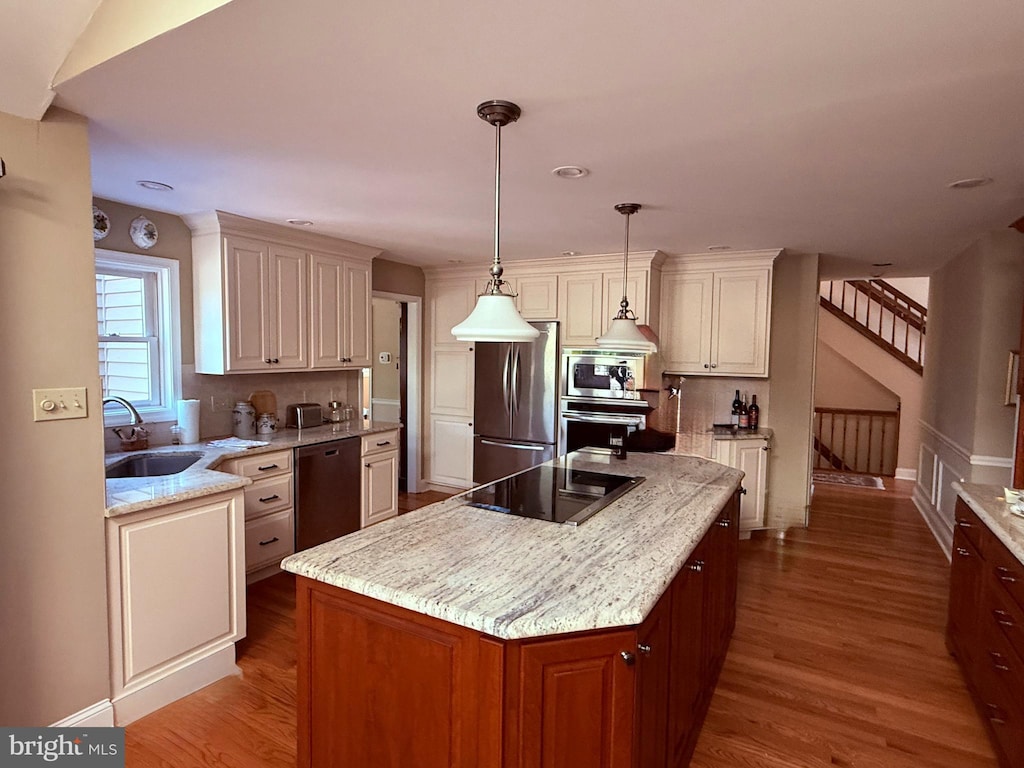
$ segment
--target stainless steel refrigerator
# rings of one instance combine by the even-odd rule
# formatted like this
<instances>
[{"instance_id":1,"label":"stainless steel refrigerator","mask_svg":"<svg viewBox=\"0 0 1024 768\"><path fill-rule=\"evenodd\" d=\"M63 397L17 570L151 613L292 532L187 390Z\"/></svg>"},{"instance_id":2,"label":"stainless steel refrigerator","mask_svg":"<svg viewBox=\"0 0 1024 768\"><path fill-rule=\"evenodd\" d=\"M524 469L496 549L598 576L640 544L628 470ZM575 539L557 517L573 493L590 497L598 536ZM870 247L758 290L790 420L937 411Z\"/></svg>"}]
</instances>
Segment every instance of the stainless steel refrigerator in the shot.
<instances>
[{"instance_id":1,"label":"stainless steel refrigerator","mask_svg":"<svg viewBox=\"0 0 1024 768\"><path fill-rule=\"evenodd\" d=\"M558 322L530 323L541 332L534 342L476 342L475 348L474 481L478 484L486 483L552 459L557 455L560 364Z\"/></svg>"}]
</instances>

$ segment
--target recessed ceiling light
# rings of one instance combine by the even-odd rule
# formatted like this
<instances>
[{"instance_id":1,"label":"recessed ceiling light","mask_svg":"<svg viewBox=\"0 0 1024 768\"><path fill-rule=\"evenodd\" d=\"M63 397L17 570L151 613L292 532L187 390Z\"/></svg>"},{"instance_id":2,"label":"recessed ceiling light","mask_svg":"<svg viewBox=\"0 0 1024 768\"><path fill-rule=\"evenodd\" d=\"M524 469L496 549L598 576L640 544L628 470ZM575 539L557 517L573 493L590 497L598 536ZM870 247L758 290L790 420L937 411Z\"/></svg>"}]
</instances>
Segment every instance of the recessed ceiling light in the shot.
<instances>
[{"instance_id":1,"label":"recessed ceiling light","mask_svg":"<svg viewBox=\"0 0 1024 768\"><path fill-rule=\"evenodd\" d=\"M727 251L732 249L732 247L728 245L712 245L707 248L708 251Z\"/></svg>"},{"instance_id":2,"label":"recessed ceiling light","mask_svg":"<svg viewBox=\"0 0 1024 768\"><path fill-rule=\"evenodd\" d=\"M580 166L568 165L554 168L551 173L561 178L572 179L576 179L584 177L589 174L589 170Z\"/></svg>"},{"instance_id":3,"label":"recessed ceiling light","mask_svg":"<svg viewBox=\"0 0 1024 768\"><path fill-rule=\"evenodd\" d=\"M977 177L958 180L948 184L948 188L958 190L967 189L971 189L987 185L992 183L994 179L987 177Z\"/></svg>"},{"instance_id":4,"label":"recessed ceiling light","mask_svg":"<svg viewBox=\"0 0 1024 768\"><path fill-rule=\"evenodd\" d=\"M137 180L137 185L146 189L156 191L172 191L173 187L168 184L151 180Z\"/></svg>"},{"instance_id":5,"label":"recessed ceiling light","mask_svg":"<svg viewBox=\"0 0 1024 768\"><path fill-rule=\"evenodd\" d=\"M568 257L579 256L580 252L573 250L566 250L561 252L561 255Z\"/></svg>"},{"instance_id":6,"label":"recessed ceiling light","mask_svg":"<svg viewBox=\"0 0 1024 768\"><path fill-rule=\"evenodd\" d=\"M309 220L293 218L290 218L285 221L289 224L296 226L312 226L313 222Z\"/></svg>"},{"instance_id":7,"label":"recessed ceiling light","mask_svg":"<svg viewBox=\"0 0 1024 768\"><path fill-rule=\"evenodd\" d=\"M886 267L891 266L894 264L891 262L882 262L878 263L873 263L872 266L877 267Z\"/></svg>"}]
</instances>

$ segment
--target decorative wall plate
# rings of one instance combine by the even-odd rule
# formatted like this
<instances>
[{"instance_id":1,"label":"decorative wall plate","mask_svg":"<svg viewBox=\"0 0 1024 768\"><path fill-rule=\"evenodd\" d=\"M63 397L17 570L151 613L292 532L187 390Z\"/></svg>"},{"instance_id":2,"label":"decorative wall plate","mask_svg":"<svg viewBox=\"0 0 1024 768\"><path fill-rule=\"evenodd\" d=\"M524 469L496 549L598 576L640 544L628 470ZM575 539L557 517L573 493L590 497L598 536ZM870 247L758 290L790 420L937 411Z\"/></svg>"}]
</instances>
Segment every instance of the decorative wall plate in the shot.
<instances>
[{"instance_id":1,"label":"decorative wall plate","mask_svg":"<svg viewBox=\"0 0 1024 768\"><path fill-rule=\"evenodd\" d=\"M110 228L110 221L108 215L103 211L94 205L92 209L93 217L93 228L94 242L101 240L109 234Z\"/></svg>"},{"instance_id":2,"label":"decorative wall plate","mask_svg":"<svg viewBox=\"0 0 1024 768\"><path fill-rule=\"evenodd\" d=\"M158 231L156 225L144 216L139 216L132 221L130 227L130 236L135 245L141 248L146 249L150 248L157 243L158 237Z\"/></svg>"}]
</instances>

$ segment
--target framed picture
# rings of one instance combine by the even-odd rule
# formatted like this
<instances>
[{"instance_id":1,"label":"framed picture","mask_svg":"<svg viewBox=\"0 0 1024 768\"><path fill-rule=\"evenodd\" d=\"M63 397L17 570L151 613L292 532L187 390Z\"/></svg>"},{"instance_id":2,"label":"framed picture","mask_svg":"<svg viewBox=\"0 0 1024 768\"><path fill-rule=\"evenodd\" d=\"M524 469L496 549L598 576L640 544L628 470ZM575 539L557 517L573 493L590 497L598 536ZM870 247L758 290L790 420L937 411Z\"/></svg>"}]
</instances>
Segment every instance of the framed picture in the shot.
<instances>
[{"instance_id":1,"label":"framed picture","mask_svg":"<svg viewBox=\"0 0 1024 768\"><path fill-rule=\"evenodd\" d=\"M1004 398L1004 405L1009 406L1014 406L1016 402L1016 398L1018 391L1019 366L1020 356L1019 350L1010 350L1008 358Z\"/></svg>"}]
</instances>

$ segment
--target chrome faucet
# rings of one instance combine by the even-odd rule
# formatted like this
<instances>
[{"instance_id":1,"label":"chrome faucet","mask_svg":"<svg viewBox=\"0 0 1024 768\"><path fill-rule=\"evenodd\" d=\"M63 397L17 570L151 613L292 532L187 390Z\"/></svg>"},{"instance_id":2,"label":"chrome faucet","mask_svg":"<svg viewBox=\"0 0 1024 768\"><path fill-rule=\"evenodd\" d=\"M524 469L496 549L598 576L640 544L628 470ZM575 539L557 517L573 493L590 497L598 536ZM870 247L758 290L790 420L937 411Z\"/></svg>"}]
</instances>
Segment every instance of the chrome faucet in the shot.
<instances>
[{"instance_id":1,"label":"chrome faucet","mask_svg":"<svg viewBox=\"0 0 1024 768\"><path fill-rule=\"evenodd\" d=\"M143 419L133 405L127 400L119 396L109 396L102 399L102 405L113 402L121 405L128 410L131 418L130 425L133 426L143 423Z\"/></svg>"}]
</instances>

